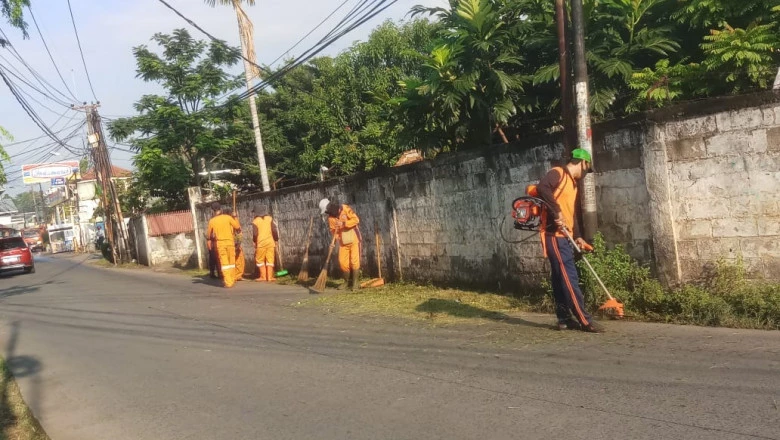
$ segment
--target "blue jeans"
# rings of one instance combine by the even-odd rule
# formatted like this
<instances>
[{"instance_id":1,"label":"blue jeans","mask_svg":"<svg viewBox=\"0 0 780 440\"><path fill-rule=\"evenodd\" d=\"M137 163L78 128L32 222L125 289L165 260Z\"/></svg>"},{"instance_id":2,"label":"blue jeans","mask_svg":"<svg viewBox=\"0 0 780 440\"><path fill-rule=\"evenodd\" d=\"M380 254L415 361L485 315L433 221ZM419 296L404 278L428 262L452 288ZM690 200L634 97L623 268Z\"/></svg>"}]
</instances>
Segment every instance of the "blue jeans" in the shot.
<instances>
[{"instance_id":1,"label":"blue jeans","mask_svg":"<svg viewBox=\"0 0 780 440\"><path fill-rule=\"evenodd\" d=\"M545 244L549 261L551 265L551 280L556 306L556 315L559 323L565 323L573 315L582 326L589 326L592 318L585 308L584 298L579 286L578 272L575 264L573 247L567 238L555 236L551 234L545 234Z\"/></svg>"}]
</instances>

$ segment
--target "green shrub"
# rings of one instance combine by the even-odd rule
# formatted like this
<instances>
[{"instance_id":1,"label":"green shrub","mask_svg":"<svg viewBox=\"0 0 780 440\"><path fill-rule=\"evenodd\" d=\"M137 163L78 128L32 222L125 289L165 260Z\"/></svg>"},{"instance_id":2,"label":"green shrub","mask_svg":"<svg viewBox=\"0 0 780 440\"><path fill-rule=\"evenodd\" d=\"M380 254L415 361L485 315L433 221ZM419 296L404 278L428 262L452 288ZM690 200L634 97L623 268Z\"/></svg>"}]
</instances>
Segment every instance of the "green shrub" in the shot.
<instances>
[{"instance_id":1,"label":"green shrub","mask_svg":"<svg viewBox=\"0 0 780 440\"><path fill-rule=\"evenodd\" d=\"M721 261L713 267L701 283L689 284L670 291L666 289L653 277L649 268L638 263L619 245L609 250L601 235L597 235L594 240L595 253L589 254L587 258L612 294L624 303L627 315L648 320L712 326L726 326L773 329L780 329L780 284L749 280L741 260L734 263ZM578 265L589 309L595 310L606 298L597 282L581 260Z\"/></svg>"},{"instance_id":2,"label":"green shrub","mask_svg":"<svg viewBox=\"0 0 780 440\"><path fill-rule=\"evenodd\" d=\"M108 261L112 263L114 262L113 254L111 244L107 241L106 241L102 243L101 248L100 250L103 257Z\"/></svg>"}]
</instances>

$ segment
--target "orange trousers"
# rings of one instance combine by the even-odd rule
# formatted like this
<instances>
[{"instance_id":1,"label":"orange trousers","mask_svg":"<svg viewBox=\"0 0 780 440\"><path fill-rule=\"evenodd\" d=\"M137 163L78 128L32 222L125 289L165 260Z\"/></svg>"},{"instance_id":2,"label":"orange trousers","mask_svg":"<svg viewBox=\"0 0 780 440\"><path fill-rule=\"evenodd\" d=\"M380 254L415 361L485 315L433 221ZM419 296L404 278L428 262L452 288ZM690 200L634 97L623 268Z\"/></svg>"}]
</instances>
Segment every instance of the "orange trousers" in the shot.
<instances>
[{"instance_id":1,"label":"orange trousers","mask_svg":"<svg viewBox=\"0 0 780 440\"><path fill-rule=\"evenodd\" d=\"M356 241L347 245L340 245L338 258L341 271L346 273L352 270L360 270L360 259L361 241Z\"/></svg>"},{"instance_id":2,"label":"orange trousers","mask_svg":"<svg viewBox=\"0 0 780 440\"><path fill-rule=\"evenodd\" d=\"M256 247L256 253L255 260L259 274L257 281L275 281L275 246Z\"/></svg>"},{"instance_id":3,"label":"orange trousers","mask_svg":"<svg viewBox=\"0 0 780 440\"><path fill-rule=\"evenodd\" d=\"M231 241L229 242L217 242L217 250L223 277L223 281L224 287L229 288L233 286L236 281L236 261L235 244Z\"/></svg>"},{"instance_id":4,"label":"orange trousers","mask_svg":"<svg viewBox=\"0 0 780 440\"><path fill-rule=\"evenodd\" d=\"M246 262L244 253L242 248L239 246L236 258L236 269L235 274L237 282L238 281L242 280L244 275L245 271Z\"/></svg>"}]
</instances>

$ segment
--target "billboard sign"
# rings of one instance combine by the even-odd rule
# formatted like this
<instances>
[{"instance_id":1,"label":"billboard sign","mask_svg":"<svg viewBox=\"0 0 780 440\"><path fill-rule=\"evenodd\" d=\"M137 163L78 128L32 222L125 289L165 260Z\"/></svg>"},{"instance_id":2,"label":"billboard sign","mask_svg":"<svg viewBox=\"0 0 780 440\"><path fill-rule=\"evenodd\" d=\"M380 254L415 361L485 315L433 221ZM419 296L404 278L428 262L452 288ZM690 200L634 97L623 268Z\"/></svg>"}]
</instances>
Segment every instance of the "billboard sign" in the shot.
<instances>
[{"instance_id":1,"label":"billboard sign","mask_svg":"<svg viewBox=\"0 0 780 440\"><path fill-rule=\"evenodd\" d=\"M51 179L51 186L64 186L66 183L66 179L63 177L57 177Z\"/></svg>"},{"instance_id":2,"label":"billboard sign","mask_svg":"<svg viewBox=\"0 0 780 440\"><path fill-rule=\"evenodd\" d=\"M51 183L54 178L67 178L79 172L79 161L63 161L63 162L40 164L30 164L22 165L23 184L47 183Z\"/></svg>"}]
</instances>

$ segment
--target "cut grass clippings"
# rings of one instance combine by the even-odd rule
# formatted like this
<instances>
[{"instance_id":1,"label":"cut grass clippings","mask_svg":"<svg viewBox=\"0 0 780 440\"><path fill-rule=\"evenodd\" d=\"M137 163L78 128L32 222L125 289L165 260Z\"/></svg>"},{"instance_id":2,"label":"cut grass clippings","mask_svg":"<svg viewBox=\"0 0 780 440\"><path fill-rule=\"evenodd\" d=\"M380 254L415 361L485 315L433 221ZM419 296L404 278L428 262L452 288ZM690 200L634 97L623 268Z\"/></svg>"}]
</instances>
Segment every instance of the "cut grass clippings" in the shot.
<instances>
[{"instance_id":1,"label":"cut grass clippings","mask_svg":"<svg viewBox=\"0 0 780 440\"><path fill-rule=\"evenodd\" d=\"M29 409L23 399L19 389L6 365L4 359L0 356L0 440L50 440L48 436L42 428Z\"/></svg>"},{"instance_id":2,"label":"cut grass clippings","mask_svg":"<svg viewBox=\"0 0 780 440\"><path fill-rule=\"evenodd\" d=\"M451 324L473 320L507 321L513 319L512 315L531 310L528 304L516 298L490 293L480 293L456 289L445 289L428 286L419 286L411 284L394 284L381 287L326 295L303 303L318 306L324 306L343 313L376 316L399 317L433 321L438 324Z\"/></svg>"}]
</instances>

